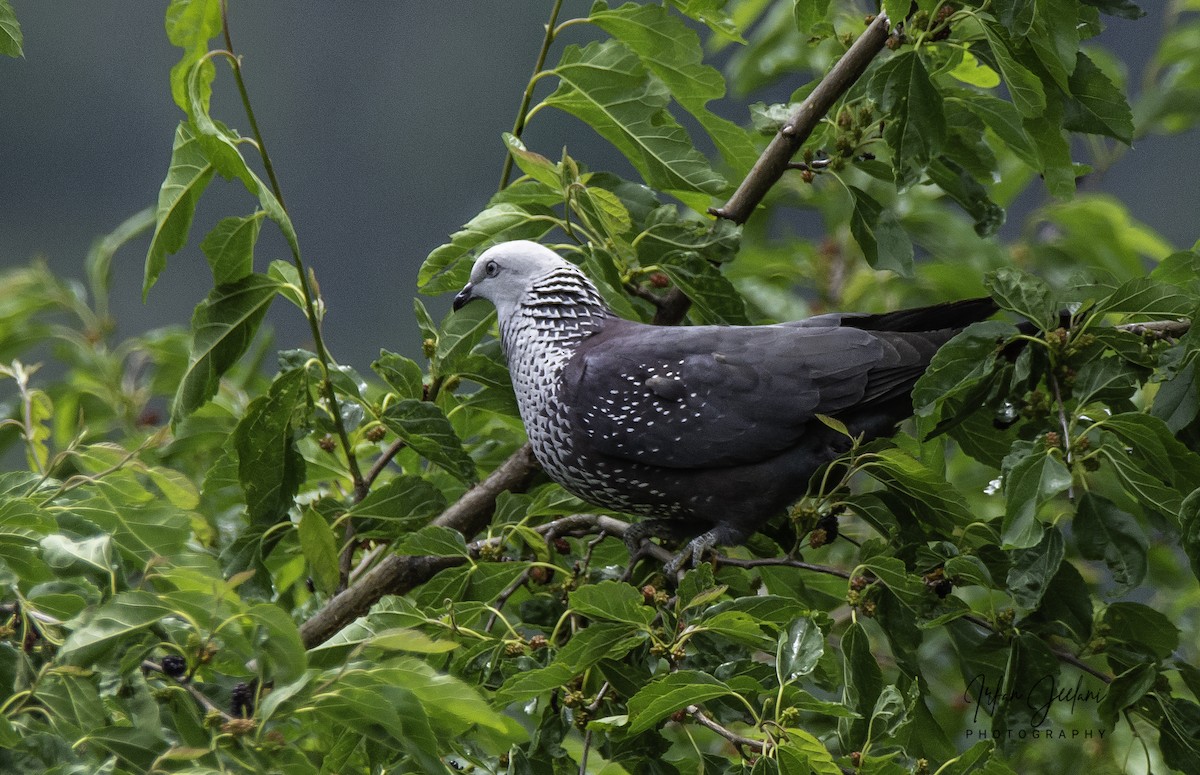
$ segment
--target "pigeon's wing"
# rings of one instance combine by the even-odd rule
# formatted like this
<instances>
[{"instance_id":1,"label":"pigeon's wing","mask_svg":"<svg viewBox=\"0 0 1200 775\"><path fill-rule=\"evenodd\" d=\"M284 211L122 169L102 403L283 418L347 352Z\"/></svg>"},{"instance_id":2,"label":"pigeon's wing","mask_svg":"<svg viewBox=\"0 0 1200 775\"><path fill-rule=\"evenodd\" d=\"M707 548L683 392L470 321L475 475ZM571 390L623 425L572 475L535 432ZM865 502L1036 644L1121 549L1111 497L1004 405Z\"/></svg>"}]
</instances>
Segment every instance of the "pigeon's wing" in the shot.
<instances>
[{"instance_id":1,"label":"pigeon's wing","mask_svg":"<svg viewBox=\"0 0 1200 775\"><path fill-rule=\"evenodd\" d=\"M918 376L924 364L903 364L895 349L877 334L849 327L804 328L780 326L663 328L623 322L581 346L564 371L560 397L570 410L573 431L589 446L606 455L663 467L703 468L743 464L763 460L796 444L816 414L833 414L894 393L896 386L908 381L913 367Z\"/></svg>"}]
</instances>

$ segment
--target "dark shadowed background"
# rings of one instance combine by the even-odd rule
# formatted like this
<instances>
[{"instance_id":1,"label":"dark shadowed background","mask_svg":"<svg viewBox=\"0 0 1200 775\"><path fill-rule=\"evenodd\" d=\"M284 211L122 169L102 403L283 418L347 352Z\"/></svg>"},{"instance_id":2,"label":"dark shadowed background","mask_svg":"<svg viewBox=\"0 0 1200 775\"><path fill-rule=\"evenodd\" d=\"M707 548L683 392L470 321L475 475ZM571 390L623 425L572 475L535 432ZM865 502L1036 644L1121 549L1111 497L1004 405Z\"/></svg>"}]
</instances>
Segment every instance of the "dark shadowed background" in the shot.
<instances>
[{"instance_id":1,"label":"dark shadowed background","mask_svg":"<svg viewBox=\"0 0 1200 775\"><path fill-rule=\"evenodd\" d=\"M330 311L324 326L335 358L364 371L381 347L413 354L419 345L411 310L417 269L427 253L480 209L497 186L504 154L499 135L510 128L538 49L550 2L245 3L232 0L233 43L243 58L248 87L308 264L315 270ZM44 257L59 274L81 276L83 259L93 239L157 199L181 113L170 100L167 76L178 55L163 32L163 4L132 0L11 0L24 33L25 59L0 59L0 267ZM113 307L124 334L170 324L184 325L212 282L198 242L222 216L252 213L255 203L240 185L216 178L201 202L188 247L173 257L145 305L139 301L145 238L117 254ZM1195 133L1142 141L1099 182L1178 248L1195 241L1200 165ZM628 165L571 118L546 111L536 116L525 137L531 148L555 157L564 145L589 166L629 173ZM1142 3L1150 15L1134 23L1112 19L1101 40L1138 74L1160 33L1161 2ZM248 135L247 124L228 70L219 60L213 114ZM279 348L309 345L306 325L296 309L277 303L270 318ZM257 268L288 253L269 223L258 246ZM741 122L755 97L727 99L719 112ZM576 27L560 39L548 62L554 63L563 44L587 40L588 28ZM589 1L567 0L561 19L586 13ZM429 302L436 315L448 309L448 298Z\"/></svg>"}]
</instances>

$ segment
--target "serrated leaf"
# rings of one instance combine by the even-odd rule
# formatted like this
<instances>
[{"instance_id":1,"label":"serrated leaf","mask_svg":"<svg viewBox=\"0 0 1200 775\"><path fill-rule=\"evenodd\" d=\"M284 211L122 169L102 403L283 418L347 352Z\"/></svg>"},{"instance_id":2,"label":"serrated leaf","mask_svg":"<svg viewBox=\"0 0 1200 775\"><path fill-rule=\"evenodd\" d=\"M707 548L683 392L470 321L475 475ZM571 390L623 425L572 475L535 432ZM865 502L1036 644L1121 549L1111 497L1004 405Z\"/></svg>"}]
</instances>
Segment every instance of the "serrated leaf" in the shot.
<instances>
[{"instance_id":1,"label":"serrated leaf","mask_svg":"<svg viewBox=\"0 0 1200 775\"><path fill-rule=\"evenodd\" d=\"M1057 328L1059 306L1045 282L1036 276L1011 267L1006 267L986 274L984 283L990 294L1002 308L1018 313L1046 331Z\"/></svg>"},{"instance_id":2,"label":"serrated leaf","mask_svg":"<svg viewBox=\"0 0 1200 775\"><path fill-rule=\"evenodd\" d=\"M166 177L161 187L155 214L156 226L146 257L142 295L144 300L166 265L167 256L178 252L186 242L198 199L211 180L215 170L205 155L200 141L186 122L181 122L176 131L171 160Z\"/></svg>"},{"instance_id":3,"label":"serrated leaf","mask_svg":"<svg viewBox=\"0 0 1200 775\"><path fill-rule=\"evenodd\" d=\"M174 45L184 49L183 58L171 68L170 75L171 92L175 102L181 110L188 111L189 107L187 79L195 64L207 53L209 40L221 32L220 0L172 0L166 11L165 24L168 39ZM211 89L211 82L215 73L212 63L207 62L202 78L201 91L206 107Z\"/></svg>"},{"instance_id":4,"label":"serrated leaf","mask_svg":"<svg viewBox=\"0 0 1200 775\"><path fill-rule=\"evenodd\" d=\"M959 89L954 91L948 101L961 102L971 113L975 115L1023 162L1034 169L1040 169L1042 165L1038 149L1025 127L1020 113L1013 104L989 95Z\"/></svg>"},{"instance_id":5,"label":"serrated leaf","mask_svg":"<svg viewBox=\"0 0 1200 775\"><path fill-rule=\"evenodd\" d=\"M1153 687L1160 674L1154 665L1143 664L1133 666L1114 678L1108 685L1098 706L1097 711L1101 721L1110 729L1115 728L1121 712L1138 701Z\"/></svg>"},{"instance_id":6,"label":"serrated leaf","mask_svg":"<svg viewBox=\"0 0 1200 775\"><path fill-rule=\"evenodd\" d=\"M693 116L710 137L726 164L739 173L744 173L754 161L757 152L744 129L715 115L706 108L707 102L725 97L725 82L719 71L703 63L702 56L703 48L697 34L681 20L660 6L627 3L614 10L598 5L590 11L589 20L629 47L641 60L670 90L671 97Z\"/></svg>"},{"instance_id":7,"label":"serrated leaf","mask_svg":"<svg viewBox=\"0 0 1200 775\"><path fill-rule=\"evenodd\" d=\"M1088 559L1103 561L1109 568L1117 585L1116 595L1141 583L1146 575L1148 542L1144 532L1134 517L1118 508L1110 501L1095 493L1087 492L1080 498L1073 524L1076 541L1082 556Z\"/></svg>"},{"instance_id":8,"label":"serrated leaf","mask_svg":"<svg viewBox=\"0 0 1200 775\"><path fill-rule=\"evenodd\" d=\"M1026 610L1036 609L1063 560L1065 550L1062 534L1057 528L1052 527L1045 530L1040 542L1035 546L1017 550L1012 553L1012 562L1006 581L1006 585L1016 604Z\"/></svg>"},{"instance_id":9,"label":"serrated leaf","mask_svg":"<svg viewBox=\"0 0 1200 775\"><path fill-rule=\"evenodd\" d=\"M610 580L591 585L585 586L571 592L568 599L571 609L588 618L600 621L622 622L644 628L648 626L655 614L654 608L644 604L643 596L640 591L629 584Z\"/></svg>"},{"instance_id":10,"label":"serrated leaf","mask_svg":"<svg viewBox=\"0 0 1200 775\"><path fill-rule=\"evenodd\" d=\"M1140 603L1126 602L1117 602L1109 605L1100 617L1100 622L1108 638L1144 646L1159 659L1167 659L1179 646L1180 632L1177 626L1161 612L1149 606Z\"/></svg>"},{"instance_id":11,"label":"serrated leaf","mask_svg":"<svg viewBox=\"0 0 1200 775\"><path fill-rule=\"evenodd\" d=\"M799 619L785 631L781 632L776 646L776 668L777 676L781 684L788 683L812 672L824 652L825 637L814 619L807 617Z\"/></svg>"},{"instance_id":12,"label":"serrated leaf","mask_svg":"<svg viewBox=\"0 0 1200 775\"><path fill-rule=\"evenodd\" d=\"M524 174L529 176L554 191L559 191L561 187L561 174L559 165L544 156L528 150L522 141L510 133L502 133L502 139L511 157Z\"/></svg>"},{"instance_id":13,"label":"serrated leaf","mask_svg":"<svg viewBox=\"0 0 1200 775\"><path fill-rule=\"evenodd\" d=\"M310 574L318 589L327 594L335 592L338 586L339 576L338 542L330 525L318 511L310 507L303 511L297 526L300 545Z\"/></svg>"},{"instance_id":14,"label":"serrated leaf","mask_svg":"<svg viewBox=\"0 0 1200 775\"><path fill-rule=\"evenodd\" d=\"M1003 29L994 23L983 22L981 26L1003 78L1015 105L1022 115L1029 117L1038 116L1046 106L1046 96L1044 88L1038 77L1016 59L1012 52L1012 44Z\"/></svg>"},{"instance_id":15,"label":"serrated leaf","mask_svg":"<svg viewBox=\"0 0 1200 775\"><path fill-rule=\"evenodd\" d=\"M629 734L639 734L652 728L663 718L678 710L713 699L734 694L734 690L723 682L702 671L690 670L678 670L648 685L628 700L627 706L630 720Z\"/></svg>"},{"instance_id":16,"label":"serrated leaf","mask_svg":"<svg viewBox=\"0 0 1200 775\"><path fill-rule=\"evenodd\" d=\"M863 467L864 472L881 482L893 493L913 503L927 521L937 529L949 534L958 526L968 525L974 519L961 494L947 484L943 477L900 449L884 449L872 455L871 462Z\"/></svg>"},{"instance_id":17,"label":"serrated leaf","mask_svg":"<svg viewBox=\"0 0 1200 775\"><path fill-rule=\"evenodd\" d=\"M712 170L704 156L696 150L687 134L666 109L671 95L667 86L649 73L636 54L619 41L610 40L581 46L571 45L566 47L552 72L560 81L558 88L540 103L565 111L585 122L623 153L651 187L682 193L717 194L725 188L726 181Z\"/></svg>"},{"instance_id":18,"label":"serrated leaf","mask_svg":"<svg viewBox=\"0 0 1200 775\"><path fill-rule=\"evenodd\" d=\"M402 439L420 455L465 482L473 482L475 478L475 463L464 449L461 441L441 409L431 402L409 399L405 399L387 408L379 419L388 429Z\"/></svg>"},{"instance_id":19,"label":"serrated leaf","mask_svg":"<svg viewBox=\"0 0 1200 775\"><path fill-rule=\"evenodd\" d=\"M1072 473L1058 457L1049 455L1043 451L1026 455L1018 460L1004 474L1004 490L1006 498L1006 510L1002 530L1004 548L1025 549L1037 545L1042 538L1042 526L1037 517L1042 505L1069 489L1072 483Z\"/></svg>"},{"instance_id":20,"label":"serrated leaf","mask_svg":"<svg viewBox=\"0 0 1200 775\"><path fill-rule=\"evenodd\" d=\"M172 406L172 424L177 423L208 401L218 390L220 378L233 366L248 349L269 307L280 287L276 280L265 275L251 274L241 280L214 288L196 308L191 323L192 340L188 366L181 381Z\"/></svg>"},{"instance_id":21,"label":"serrated leaf","mask_svg":"<svg viewBox=\"0 0 1200 775\"><path fill-rule=\"evenodd\" d=\"M775 750L781 773L813 773L817 775L842 775L843 771L837 764L829 750L812 734L802 729L787 729L787 743L779 745Z\"/></svg>"},{"instance_id":22,"label":"serrated leaf","mask_svg":"<svg viewBox=\"0 0 1200 775\"><path fill-rule=\"evenodd\" d=\"M647 639L647 634L626 623L614 622L597 622L575 634L559 652L554 659L554 664L567 666L576 676L604 659L620 659L633 648Z\"/></svg>"},{"instance_id":23,"label":"serrated leaf","mask_svg":"<svg viewBox=\"0 0 1200 775\"><path fill-rule=\"evenodd\" d=\"M213 274L214 285L221 285L239 280L253 272L253 254L265 212L260 211L250 216L242 217L229 217L222 219L202 241L200 246L208 261Z\"/></svg>"},{"instance_id":24,"label":"serrated leaf","mask_svg":"<svg viewBox=\"0 0 1200 775\"><path fill-rule=\"evenodd\" d=\"M913 248L911 240L900 225L894 213L890 209L886 209L872 197L857 187L849 186L853 199L850 227L851 232L871 268L891 270L904 277L911 276L912 270Z\"/></svg>"},{"instance_id":25,"label":"serrated leaf","mask_svg":"<svg viewBox=\"0 0 1200 775\"><path fill-rule=\"evenodd\" d=\"M402 398L418 399L422 398L424 373L420 366L414 361L406 357L381 349L379 358L371 364L371 368L377 374Z\"/></svg>"},{"instance_id":26,"label":"serrated leaf","mask_svg":"<svg viewBox=\"0 0 1200 775\"><path fill-rule=\"evenodd\" d=\"M898 180L907 183L915 182L918 172L939 155L946 140L945 113L940 92L934 87L918 53L914 51L906 51L887 60L873 75L868 85L869 91L889 117L884 127L884 138L893 151L893 165Z\"/></svg>"},{"instance_id":27,"label":"serrated leaf","mask_svg":"<svg viewBox=\"0 0 1200 775\"><path fill-rule=\"evenodd\" d=\"M15 14L8 0L0 0L0 54L12 57L23 57L23 39L22 32Z\"/></svg>"},{"instance_id":28,"label":"serrated leaf","mask_svg":"<svg viewBox=\"0 0 1200 775\"><path fill-rule=\"evenodd\" d=\"M418 272L417 285L423 294L436 295L452 290L457 291L468 281L472 262L470 255L471 251L499 242L514 239L539 239L554 227L553 214L550 210L536 211L512 204L500 203L488 207L469 221L458 231L451 235L451 241L436 248L426 258Z\"/></svg>"},{"instance_id":29,"label":"serrated leaf","mask_svg":"<svg viewBox=\"0 0 1200 775\"><path fill-rule=\"evenodd\" d=\"M66 663L84 665L91 664L119 642L125 642L135 633L145 629L172 613L171 609L159 602L155 595L142 591L128 591L117 594L101 606L76 629L69 634L56 656Z\"/></svg>"},{"instance_id":30,"label":"serrated leaf","mask_svg":"<svg viewBox=\"0 0 1200 775\"><path fill-rule=\"evenodd\" d=\"M393 538L423 527L439 515L446 507L446 501L440 490L422 476L400 475L375 488L349 511L359 535L377 535L383 538Z\"/></svg>"},{"instance_id":31,"label":"serrated leaf","mask_svg":"<svg viewBox=\"0 0 1200 775\"><path fill-rule=\"evenodd\" d=\"M280 375L273 383L268 393L257 398L247 407L245 415L233 431L233 439L238 459L238 474L251 524L264 527L272 525L284 518L293 505L295 495L304 479L305 462L295 446L296 425L293 418L297 410L308 398L308 384L303 370L293 370Z\"/></svg>"},{"instance_id":32,"label":"serrated leaf","mask_svg":"<svg viewBox=\"0 0 1200 775\"><path fill-rule=\"evenodd\" d=\"M466 558L470 556L465 540L460 532L451 528L437 525L429 525L401 538L394 548L396 553L417 556L461 557Z\"/></svg>"},{"instance_id":33,"label":"serrated leaf","mask_svg":"<svg viewBox=\"0 0 1200 775\"><path fill-rule=\"evenodd\" d=\"M1131 144L1134 128L1132 114L1123 92L1082 52L1077 52L1076 66L1070 77L1069 89L1072 98L1065 103L1065 127L1070 130L1111 137L1127 144Z\"/></svg>"},{"instance_id":34,"label":"serrated leaf","mask_svg":"<svg viewBox=\"0 0 1200 775\"><path fill-rule=\"evenodd\" d=\"M744 325L749 323L741 296L730 282L716 267L695 253L679 252L663 258L659 266L675 286L685 293L694 306L694 312L702 323L709 324Z\"/></svg>"}]
</instances>

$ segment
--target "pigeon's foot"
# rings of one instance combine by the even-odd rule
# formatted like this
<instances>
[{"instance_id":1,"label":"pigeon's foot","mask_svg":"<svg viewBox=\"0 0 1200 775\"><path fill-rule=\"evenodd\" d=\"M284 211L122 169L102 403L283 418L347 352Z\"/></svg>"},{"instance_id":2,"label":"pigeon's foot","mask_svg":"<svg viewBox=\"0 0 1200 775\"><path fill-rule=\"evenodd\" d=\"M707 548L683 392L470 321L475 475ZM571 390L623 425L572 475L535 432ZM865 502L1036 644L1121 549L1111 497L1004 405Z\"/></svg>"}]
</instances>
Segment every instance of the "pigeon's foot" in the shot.
<instances>
[{"instance_id":1,"label":"pigeon's foot","mask_svg":"<svg viewBox=\"0 0 1200 775\"><path fill-rule=\"evenodd\" d=\"M750 532L728 525L719 525L714 528L692 539L683 549L664 565L664 571L668 577L674 577L687 566L696 567L703 561L705 555L717 546L724 545L739 545L749 538Z\"/></svg>"},{"instance_id":2,"label":"pigeon's foot","mask_svg":"<svg viewBox=\"0 0 1200 775\"><path fill-rule=\"evenodd\" d=\"M679 541L692 535L686 526L678 521L659 519L646 519L629 526L625 533L624 541L631 557L631 566L643 555L643 543L650 538L659 538L664 540Z\"/></svg>"}]
</instances>

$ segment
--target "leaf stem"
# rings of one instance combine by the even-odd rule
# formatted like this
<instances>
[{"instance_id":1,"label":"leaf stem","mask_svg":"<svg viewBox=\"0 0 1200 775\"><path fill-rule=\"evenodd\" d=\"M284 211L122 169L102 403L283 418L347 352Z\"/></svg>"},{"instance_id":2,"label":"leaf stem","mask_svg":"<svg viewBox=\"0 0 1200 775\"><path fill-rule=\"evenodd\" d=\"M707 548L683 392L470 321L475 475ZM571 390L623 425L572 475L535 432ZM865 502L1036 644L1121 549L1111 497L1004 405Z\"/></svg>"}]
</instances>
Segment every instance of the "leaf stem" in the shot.
<instances>
[{"instance_id":1,"label":"leaf stem","mask_svg":"<svg viewBox=\"0 0 1200 775\"><path fill-rule=\"evenodd\" d=\"M305 316L308 320L317 355L321 362L323 374L322 386L331 419L345 455L356 496L360 501L365 495L364 480L340 411L335 389L329 372L331 360L322 335L312 284L294 240L288 240L294 265L299 276L300 288L305 305ZM233 47L228 16L228 0L221 0L222 28L231 66L238 91L273 193L281 208L286 212L284 197L257 121L241 71L241 62Z\"/></svg>"},{"instance_id":2,"label":"leaf stem","mask_svg":"<svg viewBox=\"0 0 1200 775\"><path fill-rule=\"evenodd\" d=\"M513 136L520 138L525 127L527 118L527 112L532 101L533 91L544 66L550 48L558 31L557 20L564 0L555 0L549 19L545 27L545 33L532 75L526 86L522 96L522 100L511 132ZM511 154L506 153L501 177L498 190L502 190L507 187L512 172L513 158Z\"/></svg>"}]
</instances>

